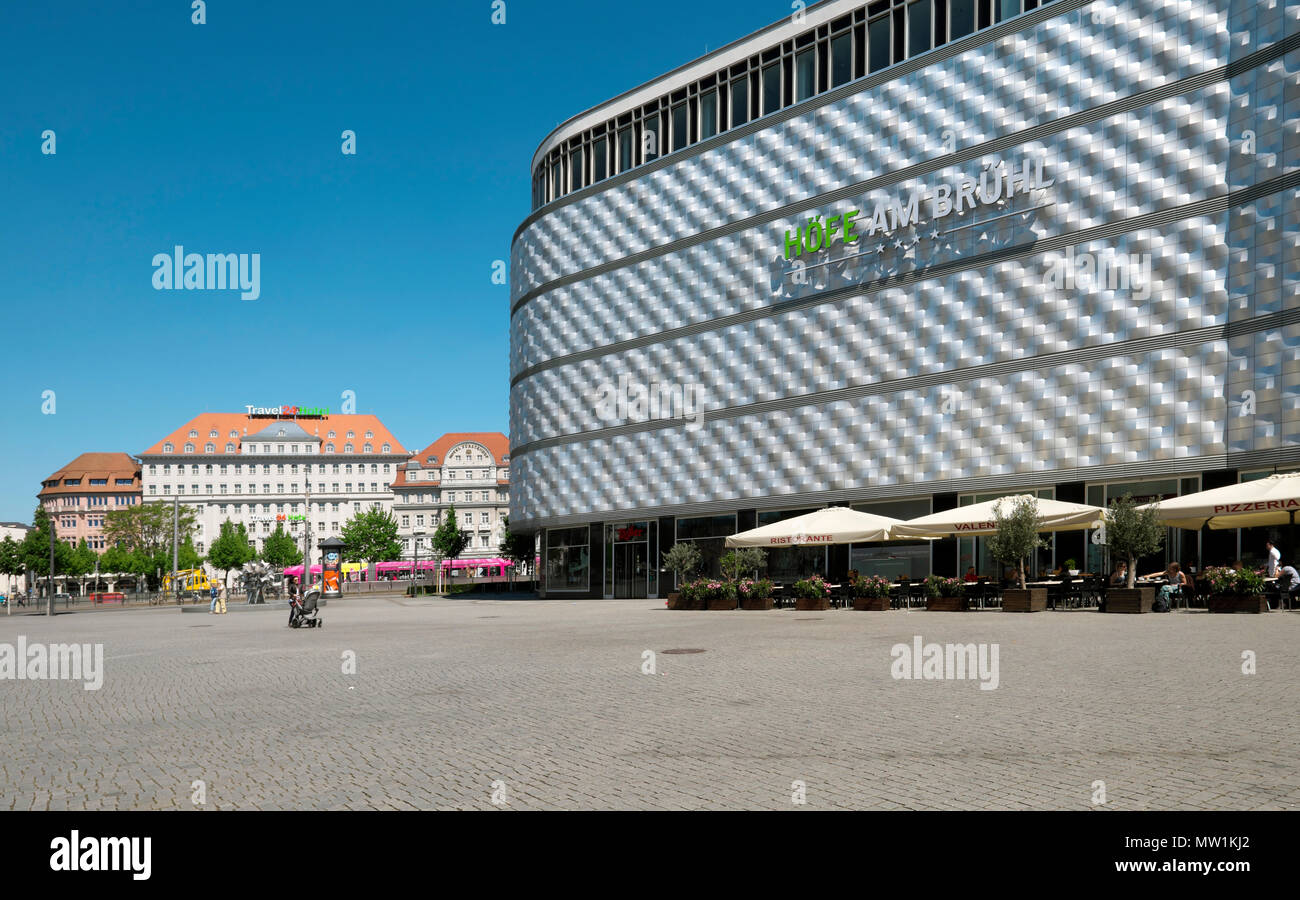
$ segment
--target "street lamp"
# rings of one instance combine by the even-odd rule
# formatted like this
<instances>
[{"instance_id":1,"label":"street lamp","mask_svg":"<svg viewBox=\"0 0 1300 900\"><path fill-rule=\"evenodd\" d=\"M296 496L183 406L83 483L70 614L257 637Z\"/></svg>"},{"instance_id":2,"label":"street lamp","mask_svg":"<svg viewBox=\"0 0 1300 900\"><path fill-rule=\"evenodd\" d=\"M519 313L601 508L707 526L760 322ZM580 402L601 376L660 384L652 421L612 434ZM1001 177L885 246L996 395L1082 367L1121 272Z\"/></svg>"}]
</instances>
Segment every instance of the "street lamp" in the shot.
<instances>
[{"instance_id":1,"label":"street lamp","mask_svg":"<svg viewBox=\"0 0 1300 900\"><path fill-rule=\"evenodd\" d=\"M417 530L413 532L414 556L413 581L413 587L418 575L418 560L421 540L427 533L422 530Z\"/></svg>"}]
</instances>

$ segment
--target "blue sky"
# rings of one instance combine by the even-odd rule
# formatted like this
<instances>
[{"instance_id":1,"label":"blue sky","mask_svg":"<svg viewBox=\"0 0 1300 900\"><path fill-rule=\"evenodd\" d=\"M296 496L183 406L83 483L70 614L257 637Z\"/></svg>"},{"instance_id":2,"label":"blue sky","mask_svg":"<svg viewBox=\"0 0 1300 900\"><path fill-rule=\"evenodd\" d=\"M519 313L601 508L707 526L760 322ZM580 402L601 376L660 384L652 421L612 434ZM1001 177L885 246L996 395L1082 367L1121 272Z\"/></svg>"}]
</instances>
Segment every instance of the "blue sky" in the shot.
<instances>
[{"instance_id":1,"label":"blue sky","mask_svg":"<svg viewBox=\"0 0 1300 900\"><path fill-rule=\"evenodd\" d=\"M369 3L211 0L205 25L192 25L189 0L166 2L11 3L0 6L0 302L3 313L4 428L0 430L0 519L30 521L41 479L83 451L139 452L198 413L284 403L338 407L343 390L356 391L357 412L374 412L412 450L448 430L508 430L508 288L490 283L492 261L508 258L511 236L529 210L529 164L537 144L559 121L789 14L789 3L609 2L605 0L507 0L507 24L491 25L491 0ZM261 298L246 302L230 291L154 291L152 258L178 244L196 252L261 254ZM357 155L340 153L345 128L357 133ZM40 153L45 129L55 131L57 154ZM54 415L42 413L44 391L54 391Z\"/></svg>"}]
</instances>

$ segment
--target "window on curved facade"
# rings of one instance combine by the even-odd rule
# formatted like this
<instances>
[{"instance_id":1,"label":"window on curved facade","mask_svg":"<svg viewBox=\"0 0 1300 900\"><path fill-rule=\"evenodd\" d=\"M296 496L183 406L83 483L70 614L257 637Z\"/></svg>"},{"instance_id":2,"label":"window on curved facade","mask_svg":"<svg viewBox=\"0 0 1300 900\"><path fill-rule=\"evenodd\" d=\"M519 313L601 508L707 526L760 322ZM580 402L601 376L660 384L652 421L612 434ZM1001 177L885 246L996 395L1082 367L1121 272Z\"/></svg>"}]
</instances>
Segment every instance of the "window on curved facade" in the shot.
<instances>
[{"instance_id":1,"label":"window on curved facade","mask_svg":"<svg viewBox=\"0 0 1300 900\"><path fill-rule=\"evenodd\" d=\"M949 0L949 40L956 40L972 33L975 29L975 0Z\"/></svg>"},{"instance_id":2,"label":"window on curved facade","mask_svg":"<svg viewBox=\"0 0 1300 900\"><path fill-rule=\"evenodd\" d=\"M780 63L774 63L762 69L762 110L764 115L773 113L781 108L781 68Z\"/></svg>"},{"instance_id":3,"label":"window on curved facade","mask_svg":"<svg viewBox=\"0 0 1300 900\"><path fill-rule=\"evenodd\" d=\"M746 78L741 78L731 83L730 92L730 126L734 128L744 124L748 121L749 104L748 97L748 82Z\"/></svg>"},{"instance_id":4,"label":"window on curved facade","mask_svg":"<svg viewBox=\"0 0 1300 900\"><path fill-rule=\"evenodd\" d=\"M585 172L584 161L584 154L582 148L574 148L571 152L570 156L571 178L571 190L575 191L581 189L584 185L584 176Z\"/></svg>"},{"instance_id":5,"label":"window on curved facade","mask_svg":"<svg viewBox=\"0 0 1300 900\"><path fill-rule=\"evenodd\" d=\"M672 107L671 120L672 133L671 138L671 146L673 151L684 149L689 144L688 106L685 102Z\"/></svg>"},{"instance_id":6,"label":"window on curved facade","mask_svg":"<svg viewBox=\"0 0 1300 900\"><path fill-rule=\"evenodd\" d=\"M923 0L909 4L908 9L908 55L913 56L923 53L931 49L932 33L931 0Z\"/></svg>"},{"instance_id":7,"label":"window on curved facade","mask_svg":"<svg viewBox=\"0 0 1300 900\"><path fill-rule=\"evenodd\" d=\"M812 47L795 55L795 101L799 102L809 99L816 93L816 51Z\"/></svg>"},{"instance_id":8,"label":"window on curved facade","mask_svg":"<svg viewBox=\"0 0 1300 900\"><path fill-rule=\"evenodd\" d=\"M846 33L833 38L830 43L831 55L831 88L837 87L847 83L852 79L852 39L850 33Z\"/></svg>"},{"instance_id":9,"label":"window on curved facade","mask_svg":"<svg viewBox=\"0 0 1300 900\"><path fill-rule=\"evenodd\" d=\"M629 126L622 129L618 132L618 172L625 172L635 165L633 129Z\"/></svg>"},{"instance_id":10,"label":"window on curved facade","mask_svg":"<svg viewBox=\"0 0 1300 900\"><path fill-rule=\"evenodd\" d=\"M716 90L712 90L700 95L700 140L707 140L717 134L718 115Z\"/></svg>"},{"instance_id":11,"label":"window on curved facade","mask_svg":"<svg viewBox=\"0 0 1300 900\"><path fill-rule=\"evenodd\" d=\"M891 20L887 15L868 24L868 72L876 72L892 64L892 43Z\"/></svg>"},{"instance_id":12,"label":"window on curved facade","mask_svg":"<svg viewBox=\"0 0 1300 900\"><path fill-rule=\"evenodd\" d=\"M607 176L607 152L606 139L602 136L592 143L592 184L604 180Z\"/></svg>"}]
</instances>

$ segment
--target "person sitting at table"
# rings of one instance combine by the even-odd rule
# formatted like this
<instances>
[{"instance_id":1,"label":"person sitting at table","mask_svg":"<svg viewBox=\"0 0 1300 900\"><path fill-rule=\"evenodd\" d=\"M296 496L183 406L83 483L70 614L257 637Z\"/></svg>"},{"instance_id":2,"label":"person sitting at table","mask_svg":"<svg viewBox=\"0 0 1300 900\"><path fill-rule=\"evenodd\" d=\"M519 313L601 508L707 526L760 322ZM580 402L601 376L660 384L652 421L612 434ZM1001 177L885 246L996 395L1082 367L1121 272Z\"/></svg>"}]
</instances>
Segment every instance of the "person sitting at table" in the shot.
<instances>
[{"instance_id":1,"label":"person sitting at table","mask_svg":"<svg viewBox=\"0 0 1300 900\"><path fill-rule=\"evenodd\" d=\"M965 575L963 580L967 583L974 583L978 581L978 576L976 572L976 568L974 566L970 566Z\"/></svg>"},{"instance_id":2,"label":"person sitting at table","mask_svg":"<svg viewBox=\"0 0 1300 900\"><path fill-rule=\"evenodd\" d=\"M1109 580L1110 585L1115 586L1122 586L1126 585L1127 579L1127 562L1120 561L1115 564L1114 570Z\"/></svg>"},{"instance_id":3,"label":"person sitting at table","mask_svg":"<svg viewBox=\"0 0 1300 900\"><path fill-rule=\"evenodd\" d=\"M1297 596L1300 591L1300 574L1292 564L1288 563L1279 567L1277 574L1279 593L1279 601L1283 608L1289 608L1294 609Z\"/></svg>"},{"instance_id":4,"label":"person sitting at table","mask_svg":"<svg viewBox=\"0 0 1300 900\"><path fill-rule=\"evenodd\" d=\"M1018 588L1020 581L1020 568L1015 566L1009 566L1004 573L1004 581L1006 586Z\"/></svg>"},{"instance_id":5,"label":"person sitting at table","mask_svg":"<svg viewBox=\"0 0 1300 900\"><path fill-rule=\"evenodd\" d=\"M1149 579L1163 577L1168 581L1160 589L1159 596L1168 603L1172 604L1172 599L1181 594L1184 587L1187 587L1189 583L1186 575L1182 573L1180 564L1176 562L1171 562L1165 571L1144 576Z\"/></svg>"}]
</instances>

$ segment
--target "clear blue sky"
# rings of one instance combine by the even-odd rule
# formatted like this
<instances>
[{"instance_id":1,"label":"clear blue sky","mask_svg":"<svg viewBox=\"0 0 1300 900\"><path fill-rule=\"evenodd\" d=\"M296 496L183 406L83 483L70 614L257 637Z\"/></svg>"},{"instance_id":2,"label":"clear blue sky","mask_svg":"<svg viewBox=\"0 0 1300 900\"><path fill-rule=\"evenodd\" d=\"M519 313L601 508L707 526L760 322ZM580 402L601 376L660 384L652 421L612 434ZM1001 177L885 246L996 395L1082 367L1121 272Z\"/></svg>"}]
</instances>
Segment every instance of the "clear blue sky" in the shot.
<instances>
[{"instance_id":1,"label":"clear blue sky","mask_svg":"<svg viewBox=\"0 0 1300 900\"><path fill-rule=\"evenodd\" d=\"M41 479L83 451L141 451L200 412L284 403L338 407L343 390L356 391L358 412L376 412L407 448L417 449L447 430L508 430L508 289L490 282L492 260L508 259L511 234L529 210L531 154L559 121L791 13L789 3L572 0L507 0L507 25L491 25L491 0L371 3L210 0L205 25L191 25L190 1L0 3L0 307L3 311L3 427L0 432L0 519L30 521ZM261 253L261 299L246 302L230 292L154 291L152 258L179 243L196 252ZM340 153L343 130L357 133L357 156ZM41 155L41 133L56 132L57 155ZM42 414L42 392L55 391L55 414Z\"/></svg>"}]
</instances>

